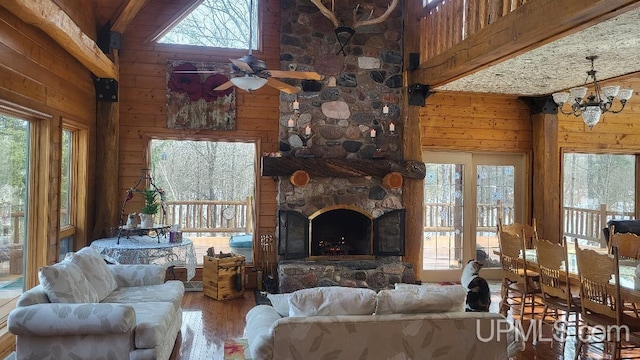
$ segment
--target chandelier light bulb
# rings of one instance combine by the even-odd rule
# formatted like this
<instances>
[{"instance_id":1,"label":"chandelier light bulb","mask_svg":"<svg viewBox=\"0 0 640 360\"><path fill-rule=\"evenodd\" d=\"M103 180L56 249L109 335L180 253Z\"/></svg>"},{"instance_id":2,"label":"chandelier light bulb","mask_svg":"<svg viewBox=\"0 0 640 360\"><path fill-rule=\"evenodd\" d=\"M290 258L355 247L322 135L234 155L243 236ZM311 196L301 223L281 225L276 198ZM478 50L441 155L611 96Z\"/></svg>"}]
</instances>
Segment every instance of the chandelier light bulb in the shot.
<instances>
[{"instance_id":1,"label":"chandelier light bulb","mask_svg":"<svg viewBox=\"0 0 640 360\"><path fill-rule=\"evenodd\" d=\"M586 96L588 90L587 87L578 87L570 89L571 97L577 101L580 100Z\"/></svg>"},{"instance_id":2,"label":"chandelier light bulb","mask_svg":"<svg viewBox=\"0 0 640 360\"><path fill-rule=\"evenodd\" d=\"M582 113L583 120L585 124L591 128L596 125L599 121L602 111L600 107L598 106L587 106L583 112Z\"/></svg>"},{"instance_id":3,"label":"chandelier light bulb","mask_svg":"<svg viewBox=\"0 0 640 360\"><path fill-rule=\"evenodd\" d=\"M608 99L612 99L616 97L618 95L620 88L620 86L616 85L614 86L606 86L602 88L603 95Z\"/></svg>"},{"instance_id":4,"label":"chandelier light bulb","mask_svg":"<svg viewBox=\"0 0 640 360\"><path fill-rule=\"evenodd\" d=\"M562 92L558 93L554 93L552 94L554 102L560 105L566 103L569 98L570 94L571 93L565 92Z\"/></svg>"},{"instance_id":5,"label":"chandelier light bulb","mask_svg":"<svg viewBox=\"0 0 640 360\"><path fill-rule=\"evenodd\" d=\"M633 94L633 89L621 89L618 93L617 95L620 100L625 102L629 100Z\"/></svg>"}]
</instances>

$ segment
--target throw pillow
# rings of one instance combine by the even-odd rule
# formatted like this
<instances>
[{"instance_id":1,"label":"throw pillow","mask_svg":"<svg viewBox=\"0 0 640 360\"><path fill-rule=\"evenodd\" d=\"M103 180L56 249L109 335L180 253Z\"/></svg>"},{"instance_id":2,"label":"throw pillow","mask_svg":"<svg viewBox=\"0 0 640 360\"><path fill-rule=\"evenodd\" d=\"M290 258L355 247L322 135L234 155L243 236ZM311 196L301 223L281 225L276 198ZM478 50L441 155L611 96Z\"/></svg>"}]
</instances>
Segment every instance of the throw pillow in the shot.
<instances>
[{"instance_id":1,"label":"throw pillow","mask_svg":"<svg viewBox=\"0 0 640 360\"><path fill-rule=\"evenodd\" d=\"M289 317L289 299L290 293L280 294L273 294L269 293L266 297L270 300L271 304L281 317Z\"/></svg>"},{"instance_id":2,"label":"throw pillow","mask_svg":"<svg viewBox=\"0 0 640 360\"><path fill-rule=\"evenodd\" d=\"M113 273L109 268L107 264L99 253L93 248L89 247L85 247L74 253L68 253L65 260L67 259L79 266L84 275L94 288L100 301L104 299L117 288L117 282Z\"/></svg>"},{"instance_id":3,"label":"throw pillow","mask_svg":"<svg viewBox=\"0 0 640 360\"><path fill-rule=\"evenodd\" d=\"M432 313L464 311L464 305L466 293L463 287L459 285L443 286L423 286L414 285L392 290L381 290L377 295L377 304L375 314L385 314L400 313L404 314L423 313Z\"/></svg>"},{"instance_id":4,"label":"throw pillow","mask_svg":"<svg viewBox=\"0 0 640 360\"><path fill-rule=\"evenodd\" d=\"M39 269L39 280L47 295L51 303L93 303L98 302L98 295L93 287L86 278L78 266L70 261L65 261L49 266L44 266Z\"/></svg>"},{"instance_id":5,"label":"throw pillow","mask_svg":"<svg viewBox=\"0 0 640 360\"><path fill-rule=\"evenodd\" d=\"M343 287L318 287L314 288L306 289L296 291L290 294L289 299L289 316L322 316L345 315L371 315L375 311L376 297L376 292L370 289Z\"/></svg>"}]
</instances>

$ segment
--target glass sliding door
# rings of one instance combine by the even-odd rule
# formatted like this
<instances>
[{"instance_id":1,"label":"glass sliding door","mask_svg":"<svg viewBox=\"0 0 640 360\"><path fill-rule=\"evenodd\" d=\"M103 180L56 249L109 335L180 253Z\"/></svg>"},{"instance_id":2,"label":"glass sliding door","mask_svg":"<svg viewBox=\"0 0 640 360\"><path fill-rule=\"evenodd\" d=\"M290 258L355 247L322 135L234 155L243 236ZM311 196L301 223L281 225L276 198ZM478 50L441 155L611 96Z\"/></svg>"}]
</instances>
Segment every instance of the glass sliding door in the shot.
<instances>
[{"instance_id":1,"label":"glass sliding door","mask_svg":"<svg viewBox=\"0 0 640 360\"><path fill-rule=\"evenodd\" d=\"M484 263L483 277L489 278L498 277L499 269L498 257L493 253L499 249L496 233L497 218L505 212L518 219L525 219L524 202L527 187L524 180L525 166L525 155L482 154L435 152L424 152L423 157L427 169L425 178L424 199L423 281L459 281L462 268L469 259L478 259Z\"/></svg>"}]
</instances>

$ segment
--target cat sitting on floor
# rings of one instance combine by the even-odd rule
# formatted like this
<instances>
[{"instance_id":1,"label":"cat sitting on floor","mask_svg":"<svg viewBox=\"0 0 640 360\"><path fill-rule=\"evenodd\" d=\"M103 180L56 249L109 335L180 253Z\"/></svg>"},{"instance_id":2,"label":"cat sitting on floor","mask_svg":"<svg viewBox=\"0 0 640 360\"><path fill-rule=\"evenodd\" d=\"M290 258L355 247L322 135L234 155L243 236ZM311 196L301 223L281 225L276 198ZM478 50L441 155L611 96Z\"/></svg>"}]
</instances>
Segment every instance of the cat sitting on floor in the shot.
<instances>
[{"instance_id":1,"label":"cat sitting on floor","mask_svg":"<svg viewBox=\"0 0 640 360\"><path fill-rule=\"evenodd\" d=\"M483 278L479 276L479 271L482 267L481 263L474 259L472 259L467 264L463 270L461 277L461 284L467 291L465 311L470 312L489 312L489 308L491 303L491 296L489 287L487 281Z\"/></svg>"}]
</instances>

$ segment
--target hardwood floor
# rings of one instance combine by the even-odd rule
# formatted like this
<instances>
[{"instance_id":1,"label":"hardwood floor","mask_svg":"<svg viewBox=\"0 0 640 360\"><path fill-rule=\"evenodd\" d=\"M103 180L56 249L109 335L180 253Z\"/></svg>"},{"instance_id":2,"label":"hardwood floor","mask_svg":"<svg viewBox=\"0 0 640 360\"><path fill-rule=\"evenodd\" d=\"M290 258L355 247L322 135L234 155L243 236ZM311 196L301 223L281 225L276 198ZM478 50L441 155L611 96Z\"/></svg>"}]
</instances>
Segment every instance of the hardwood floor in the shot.
<instances>
[{"instance_id":1,"label":"hardwood floor","mask_svg":"<svg viewBox=\"0 0 640 360\"><path fill-rule=\"evenodd\" d=\"M245 324L245 314L256 304L252 290L247 290L242 298L219 301L207 297L201 292L186 292L183 301L183 325L170 360L222 360L224 340L242 337ZM534 345L532 339L534 335L529 334L526 350L518 355L517 359L562 360L574 358L575 350L575 336L569 336L566 341L553 341L552 328L548 325L542 325L542 340ZM602 344L587 346L579 359L602 359ZM492 284L492 299L491 312L497 312L500 299L500 292L499 285ZM513 321L521 321L522 328L526 333L529 328L531 316L527 314L522 321L519 315L514 315L510 312L508 316ZM624 357L633 356L640 357L640 351L622 353ZM538 306L536 312L535 319L541 318L542 306ZM640 338L632 337L631 342L635 344L640 344Z\"/></svg>"},{"instance_id":2,"label":"hardwood floor","mask_svg":"<svg viewBox=\"0 0 640 360\"><path fill-rule=\"evenodd\" d=\"M183 299L183 325L172 354L169 360L207 360L212 359L223 360L223 347L225 339L233 339L242 337L245 324L245 314L256 304L252 290L247 290L242 298L218 301L205 296L202 292L187 292Z\"/></svg>"}]
</instances>

